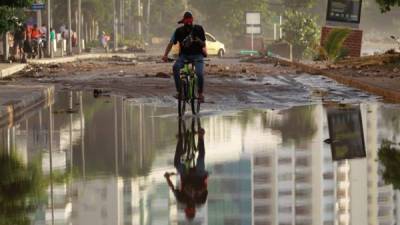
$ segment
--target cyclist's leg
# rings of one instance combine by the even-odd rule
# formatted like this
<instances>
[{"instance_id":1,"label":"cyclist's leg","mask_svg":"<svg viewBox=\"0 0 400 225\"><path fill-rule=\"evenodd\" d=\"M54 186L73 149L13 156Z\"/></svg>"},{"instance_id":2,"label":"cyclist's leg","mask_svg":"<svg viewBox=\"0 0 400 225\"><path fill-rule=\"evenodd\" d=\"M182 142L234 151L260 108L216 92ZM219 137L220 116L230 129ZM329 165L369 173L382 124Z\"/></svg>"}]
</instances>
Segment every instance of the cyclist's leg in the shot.
<instances>
[{"instance_id":1,"label":"cyclist's leg","mask_svg":"<svg viewBox=\"0 0 400 225\"><path fill-rule=\"evenodd\" d=\"M184 166L182 162L181 161L181 157L184 153L183 143L183 139L182 135L180 135L178 141L176 148L175 154L174 157L174 165L176 169L179 174L183 174L184 172Z\"/></svg>"},{"instance_id":2,"label":"cyclist's leg","mask_svg":"<svg viewBox=\"0 0 400 225\"><path fill-rule=\"evenodd\" d=\"M205 149L204 138L202 137L199 138L198 148L198 152L199 152L196 163L196 170L200 172L205 172Z\"/></svg>"},{"instance_id":3,"label":"cyclist's leg","mask_svg":"<svg viewBox=\"0 0 400 225\"><path fill-rule=\"evenodd\" d=\"M204 57L201 55L196 55L195 59L195 71L198 78L198 88L199 93L203 93L204 79L204 60L203 62Z\"/></svg>"},{"instance_id":4,"label":"cyclist's leg","mask_svg":"<svg viewBox=\"0 0 400 225\"><path fill-rule=\"evenodd\" d=\"M185 56L182 55L178 57L178 58L173 66L173 71L175 84L177 92L179 92L180 75L180 71L184 66L184 62Z\"/></svg>"}]
</instances>

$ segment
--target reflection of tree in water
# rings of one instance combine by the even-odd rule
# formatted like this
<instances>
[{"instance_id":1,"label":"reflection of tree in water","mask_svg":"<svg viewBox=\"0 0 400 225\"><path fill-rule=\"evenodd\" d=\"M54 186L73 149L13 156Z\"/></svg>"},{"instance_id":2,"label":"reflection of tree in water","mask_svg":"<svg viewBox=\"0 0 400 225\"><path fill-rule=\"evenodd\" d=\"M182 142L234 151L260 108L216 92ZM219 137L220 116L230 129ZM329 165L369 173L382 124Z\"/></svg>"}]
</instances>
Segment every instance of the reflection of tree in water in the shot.
<instances>
[{"instance_id":1,"label":"reflection of tree in water","mask_svg":"<svg viewBox=\"0 0 400 225\"><path fill-rule=\"evenodd\" d=\"M283 118L280 122L274 119L268 119L269 114L267 113L265 118L262 119L265 121L267 127L281 131L282 135L283 142L293 141L297 144L300 144L306 142L313 137L317 130L317 126L315 123L314 112L315 106L303 106L301 107L296 107L286 110L282 111Z\"/></svg>"},{"instance_id":2,"label":"reflection of tree in water","mask_svg":"<svg viewBox=\"0 0 400 225\"><path fill-rule=\"evenodd\" d=\"M388 130L392 131L394 135L400 133L400 110L397 108L392 108L382 107L381 113L382 117L382 120L381 120L385 129ZM388 137L394 139L397 137Z\"/></svg>"},{"instance_id":3,"label":"reflection of tree in water","mask_svg":"<svg viewBox=\"0 0 400 225\"><path fill-rule=\"evenodd\" d=\"M175 140L176 121L172 120L159 120L152 116L169 112L167 109L129 104L118 99L116 102L107 103L103 101L102 105L94 104L88 100L84 107L85 115L85 129L84 144L85 166L83 162L81 145L74 146L73 163L82 173L84 165L87 176L96 175L117 175L127 177L145 176L150 172L153 162L158 151L165 147L165 143L169 143L168 139ZM115 118L117 121L117 130L115 130ZM115 114L115 107L116 107L117 114Z\"/></svg>"},{"instance_id":4,"label":"reflection of tree in water","mask_svg":"<svg viewBox=\"0 0 400 225\"><path fill-rule=\"evenodd\" d=\"M30 224L29 214L34 212L39 203L40 198L44 195L47 184L42 174L39 163L34 163L25 165L19 157L14 153L9 155L5 154L0 154L0 225L21 225Z\"/></svg>"},{"instance_id":5,"label":"reflection of tree in water","mask_svg":"<svg viewBox=\"0 0 400 225\"><path fill-rule=\"evenodd\" d=\"M380 163L385 167L382 171L382 176L386 184L391 184L395 187L394 188L399 190L400 188L400 149L393 147L392 143L387 140L383 141L380 148L379 149L378 155Z\"/></svg>"}]
</instances>

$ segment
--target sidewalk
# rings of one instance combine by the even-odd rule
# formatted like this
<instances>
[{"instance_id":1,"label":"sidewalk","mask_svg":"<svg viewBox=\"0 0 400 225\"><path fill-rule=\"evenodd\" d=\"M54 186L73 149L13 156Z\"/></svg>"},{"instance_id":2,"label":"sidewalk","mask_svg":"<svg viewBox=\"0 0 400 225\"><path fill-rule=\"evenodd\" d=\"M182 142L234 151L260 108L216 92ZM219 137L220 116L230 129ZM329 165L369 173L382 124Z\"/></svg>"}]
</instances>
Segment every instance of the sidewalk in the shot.
<instances>
[{"instance_id":1,"label":"sidewalk","mask_svg":"<svg viewBox=\"0 0 400 225\"><path fill-rule=\"evenodd\" d=\"M136 55L132 53L91 53L87 54L84 54L64 57L54 58L36 59L32 60L28 60L28 64L47 64L65 63L72 62L80 60L96 59L103 58L110 58L114 57L129 58L135 59ZM0 79L10 76L14 74L23 70L27 65L27 64L23 64L15 63L11 64L5 63L0 63Z\"/></svg>"},{"instance_id":2,"label":"sidewalk","mask_svg":"<svg viewBox=\"0 0 400 225\"><path fill-rule=\"evenodd\" d=\"M19 64L15 63L11 64L5 63L0 63L0 79L2 79L18 72L24 69L27 65L28 64Z\"/></svg>"},{"instance_id":3,"label":"sidewalk","mask_svg":"<svg viewBox=\"0 0 400 225\"><path fill-rule=\"evenodd\" d=\"M303 72L314 75L322 75L332 79L342 84L365 91L382 97L386 100L395 103L400 103L400 90L394 90L383 86L378 82L369 82L362 78L358 79L350 76L347 76L339 71L334 69L322 69L314 65L301 62L292 62L284 58L274 57L277 61L283 65L291 66L295 67L299 69ZM382 78L377 77L381 80Z\"/></svg>"},{"instance_id":4,"label":"sidewalk","mask_svg":"<svg viewBox=\"0 0 400 225\"><path fill-rule=\"evenodd\" d=\"M15 85L0 85L0 127L8 126L12 126L14 124L27 113L31 111L35 108L48 105L54 100L54 86L42 85L27 86Z\"/></svg>"}]
</instances>

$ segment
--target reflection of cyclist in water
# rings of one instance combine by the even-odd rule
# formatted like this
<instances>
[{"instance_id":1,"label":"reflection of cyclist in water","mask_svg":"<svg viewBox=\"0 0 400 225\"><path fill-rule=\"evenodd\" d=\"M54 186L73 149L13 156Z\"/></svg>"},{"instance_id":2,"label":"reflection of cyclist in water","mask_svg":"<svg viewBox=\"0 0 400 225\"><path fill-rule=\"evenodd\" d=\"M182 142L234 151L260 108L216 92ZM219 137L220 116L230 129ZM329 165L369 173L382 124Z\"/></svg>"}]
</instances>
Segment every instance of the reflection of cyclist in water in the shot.
<instances>
[{"instance_id":1,"label":"reflection of cyclist in water","mask_svg":"<svg viewBox=\"0 0 400 225\"><path fill-rule=\"evenodd\" d=\"M179 133L178 136L178 141L174 158L174 164L180 176L180 187L174 187L170 177L174 173L164 173L169 186L174 193L178 203L185 205L185 214L188 219L194 219L196 212L196 207L205 203L208 195L207 185L208 173L205 169L205 165L204 160L205 156L204 137L205 131L201 127L199 121L197 132L195 129L195 121L193 118L191 130L186 130L184 121L180 121ZM196 142L196 135L198 136ZM197 153L197 159L195 158Z\"/></svg>"}]
</instances>

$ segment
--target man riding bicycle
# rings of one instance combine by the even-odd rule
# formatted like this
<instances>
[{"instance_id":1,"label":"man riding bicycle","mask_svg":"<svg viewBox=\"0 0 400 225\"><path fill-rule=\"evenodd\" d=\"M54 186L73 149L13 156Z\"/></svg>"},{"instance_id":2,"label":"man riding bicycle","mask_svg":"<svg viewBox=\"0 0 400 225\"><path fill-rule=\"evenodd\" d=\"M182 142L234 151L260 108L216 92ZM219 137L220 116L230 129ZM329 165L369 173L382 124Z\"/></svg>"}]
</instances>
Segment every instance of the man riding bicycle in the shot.
<instances>
[{"instance_id":1,"label":"man riding bicycle","mask_svg":"<svg viewBox=\"0 0 400 225\"><path fill-rule=\"evenodd\" d=\"M184 67L185 61L193 61L195 67L195 71L198 78L198 89L199 99L202 103L204 100L203 92L204 80L203 74L204 66L204 57L207 57L206 42L205 34L204 30L202 26L193 24L193 16L191 12L185 12L183 19L178 22L178 24L182 24L184 25L176 29L169 43L166 48L163 58L164 62L168 60L168 55L171 50L173 45L179 42L180 50L179 56L174 65L173 68L174 77L177 93L179 92L180 78L180 70ZM179 93L175 96L178 97Z\"/></svg>"}]
</instances>

